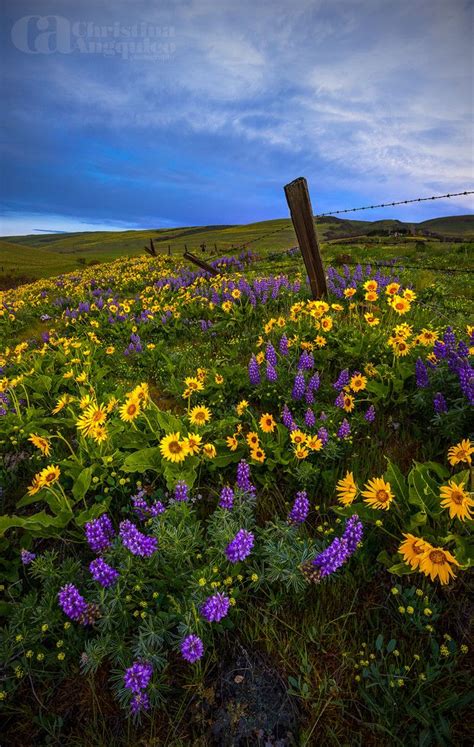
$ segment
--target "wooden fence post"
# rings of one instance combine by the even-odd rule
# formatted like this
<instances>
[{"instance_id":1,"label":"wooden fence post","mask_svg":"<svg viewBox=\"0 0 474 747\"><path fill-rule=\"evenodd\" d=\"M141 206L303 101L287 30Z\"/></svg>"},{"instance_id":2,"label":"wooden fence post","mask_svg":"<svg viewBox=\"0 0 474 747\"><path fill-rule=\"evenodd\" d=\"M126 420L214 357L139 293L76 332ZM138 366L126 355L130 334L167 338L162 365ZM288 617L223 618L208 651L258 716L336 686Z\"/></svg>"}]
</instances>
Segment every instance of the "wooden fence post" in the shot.
<instances>
[{"instance_id":1,"label":"wooden fence post","mask_svg":"<svg viewBox=\"0 0 474 747\"><path fill-rule=\"evenodd\" d=\"M327 287L323 264L315 226L307 182L304 177L299 177L284 187L285 194L290 211L291 218L308 274L313 298L318 299L327 295Z\"/></svg>"},{"instance_id":2,"label":"wooden fence post","mask_svg":"<svg viewBox=\"0 0 474 747\"><path fill-rule=\"evenodd\" d=\"M190 252L186 249L187 250L183 253L183 257L187 260L195 264L202 269L214 276L218 275L219 271L215 268L203 260L197 257Z\"/></svg>"}]
</instances>

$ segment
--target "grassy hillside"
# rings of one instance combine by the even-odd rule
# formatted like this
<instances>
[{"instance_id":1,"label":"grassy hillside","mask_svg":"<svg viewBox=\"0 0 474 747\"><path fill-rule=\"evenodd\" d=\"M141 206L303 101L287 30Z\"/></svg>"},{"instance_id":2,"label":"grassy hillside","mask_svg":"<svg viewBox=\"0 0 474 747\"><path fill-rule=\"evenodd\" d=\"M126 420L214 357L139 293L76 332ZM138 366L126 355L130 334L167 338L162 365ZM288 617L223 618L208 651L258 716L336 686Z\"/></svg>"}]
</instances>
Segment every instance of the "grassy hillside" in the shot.
<instances>
[{"instance_id":1,"label":"grassy hillside","mask_svg":"<svg viewBox=\"0 0 474 747\"><path fill-rule=\"evenodd\" d=\"M240 225L196 226L167 229L132 230L120 232L91 232L37 235L10 237L2 245L0 257L0 275L27 275L32 278L58 274L79 267L85 263L109 261L124 256L135 256L143 253L145 245L153 238L157 252L167 254L169 246L171 255L182 255L185 248L207 258L238 252L246 246L258 253L264 255L294 246L297 242L290 219L276 219L269 221ZM357 238L358 242L366 236L365 247L374 245L379 248L378 255L386 256L386 238L398 241L397 235L405 233L407 243L423 238L423 231L454 238L463 237L468 241L474 239L474 216L457 216L435 219L417 224L409 224L396 220L369 221L341 219L334 216L317 220L318 233L322 242L332 241L330 254L337 253L337 240ZM396 248L387 257L399 256L400 249ZM346 246L345 250L355 254L356 247L351 244L351 248ZM443 256L449 252L444 244ZM203 244L207 247L204 255L201 248Z\"/></svg>"}]
</instances>

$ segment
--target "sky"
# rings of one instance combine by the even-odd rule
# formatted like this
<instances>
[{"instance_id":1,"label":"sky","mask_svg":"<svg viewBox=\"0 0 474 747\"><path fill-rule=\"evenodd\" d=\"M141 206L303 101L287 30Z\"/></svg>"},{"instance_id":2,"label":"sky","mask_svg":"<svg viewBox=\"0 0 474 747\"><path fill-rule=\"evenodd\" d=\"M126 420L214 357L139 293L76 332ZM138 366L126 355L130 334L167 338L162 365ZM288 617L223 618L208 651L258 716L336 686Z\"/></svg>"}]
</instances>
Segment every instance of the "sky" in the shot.
<instances>
[{"instance_id":1,"label":"sky","mask_svg":"<svg viewBox=\"0 0 474 747\"><path fill-rule=\"evenodd\" d=\"M4 0L1 30L3 120L1 142L1 235L57 231L106 230L245 223L289 216L282 186L299 176L307 177L315 213L362 205L473 189L473 155L472 0L182 0ZM473 202L468 197L376 210L353 217L423 220L439 216L472 213Z\"/></svg>"}]
</instances>

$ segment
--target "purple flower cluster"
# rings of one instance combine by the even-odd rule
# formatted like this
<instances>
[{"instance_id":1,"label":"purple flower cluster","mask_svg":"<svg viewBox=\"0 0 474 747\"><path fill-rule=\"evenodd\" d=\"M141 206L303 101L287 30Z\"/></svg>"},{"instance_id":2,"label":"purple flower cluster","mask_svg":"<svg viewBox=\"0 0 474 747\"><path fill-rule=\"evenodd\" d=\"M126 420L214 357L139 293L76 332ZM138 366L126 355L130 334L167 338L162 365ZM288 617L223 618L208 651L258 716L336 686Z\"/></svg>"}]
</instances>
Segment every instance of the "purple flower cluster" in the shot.
<instances>
[{"instance_id":1,"label":"purple flower cluster","mask_svg":"<svg viewBox=\"0 0 474 747\"><path fill-rule=\"evenodd\" d=\"M310 428L314 427L316 423L316 419L313 411L309 408L306 411L304 421L305 419L305 425L309 428Z\"/></svg>"},{"instance_id":2,"label":"purple flower cluster","mask_svg":"<svg viewBox=\"0 0 474 747\"><path fill-rule=\"evenodd\" d=\"M429 384L429 380L427 368L421 358L418 358L415 365L416 383L417 388L426 388Z\"/></svg>"},{"instance_id":3,"label":"purple flower cluster","mask_svg":"<svg viewBox=\"0 0 474 747\"><path fill-rule=\"evenodd\" d=\"M93 552L99 553L103 552L109 548L115 535L110 518L107 514L103 514L98 518L90 521L85 524L85 534L87 541Z\"/></svg>"},{"instance_id":4,"label":"purple flower cluster","mask_svg":"<svg viewBox=\"0 0 474 747\"><path fill-rule=\"evenodd\" d=\"M188 500L189 496L188 487L185 481L180 480L176 484L174 491L174 497L176 501L183 502Z\"/></svg>"},{"instance_id":5,"label":"purple flower cluster","mask_svg":"<svg viewBox=\"0 0 474 747\"><path fill-rule=\"evenodd\" d=\"M229 562L234 563L244 560L250 553L254 544L254 534L244 529L240 529L237 533L232 541L226 547L225 553Z\"/></svg>"},{"instance_id":6,"label":"purple flower cluster","mask_svg":"<svg viewBox=\"0 0 474 747\"><path fill-rule=\"evenodd\" d=\"M245 460L241 460L237 466L237 477L236 482L237 486L242 492L251 493L255 493L256 487L252 484L251 479L250 467Z\"/></svg>"},{"instance_id":7,"label":"purple flower cluster","mask_svg":"<svg viewBox=\"0 0 474 747\"><path fill-rule=\"evenodd\" d=\"M279 349L280 353L284 356L288 355L289 350L288 345L288 339L286 335L287 334L283 334L279 342Z\"/></svg>"},{"instance_id":8,"label":"purple flower cluster","mask_svg":"<svg viewBox=\"0 0 474 747\"><path fill-rule=\"evenodd\" d=\"M230 604L229 598L225 595L221 593L218 593L207 598L200 608L200 614L207 622L218 622L226 616L228 612Z\"/></svg>"},{"instance_id":9,"label":"purple flower cluster","mask_svg":"<svg viewBox=\"0 0 474 747\"><path fill-rule=\"evenodd\" d=\"M23 548L20 552L21 560L22 564L26 566L30 564L36 558L36 554L29 551Z\"/></svg>"},{"instance_id":10,"label":"purple flower cluster","mask_svg":"<svg viewBox=\"0 0 474 747\"><path fill-rule=\"evenodd\" d=\"M385 274L379 266L374 273L372 267L368 264L364 269L359 263L353 271L345 264L341 273L333 267L328 267L327 272L327 282L329 291L340 299L344 299L344 290L348 287L356 287L366 279L372 278L376 280L380 289L384 288L391 282L399 281L395 274L395 269L386 262Z\"/></svg>"},{"instance_id":11,"label":"purple flower cluster","mask_svg":"<svg viewBox=\"0 0 474 747\"><path fill-rule=\"evenodd\" d=\"M292 392L292 400L298 401L302 399L305 394L306 388L306 384L303 372L302 370L298 370L294 380Z\"/></svg>"},{"instance_id":12,"label":"purple flower cluster","mask_svg":"<svg viewBox=\"0 0 474 747\"><path fill-rule=\"evenodd\" d=\"M120 524L120 536L123 544L132 554L143 557L149 557L157 550L158 542L156 538L146 535L139 531L137 527L127 519Z\"/></svg>"},{"instance_id":13,"label":"purple flower cluster","mask_svg":"<svg viewBox=\"0 0 474 747\"><path fill-rule=\"evenodd\" d=\"M340 392L349 384L350 378L349 369L345 369L340 372L337 380L333 383L333 387L336 391Z\"/></svg>"},{"instance_id":14,"label":"purple flower cluster","mask_svg":"<svg viewBox=\"0 0 474 747\"><path fill-rule=\"evenodd\" d=\"M371 423L375 420L376 414L376 413L374 405L370 405L365 414L364 417L367 422Z\"/></svg>"},{"instance_id":15,"label":"purple flower cluster","mask_svg":"<svg viewBox=\"0 0 474 747\"><path fill-rule=\"evenodd\" d=\"M251 385L255 386L259 384L261 379L260 374L259 366L255 357L253 355L248 365L248 369L249 379Z\"/></svg>"},{"instance_id":16,"label":"purple flower cluster","mask_svg":"<svg viewBox=\"0 0 474 747\"><path fill-rule=\"evenodd\" d=\"M141 488L136 495L132 496L133 509L140 520L144 520L148 518L153 518L163 513L166 509L162 502L158 500L149 505L145 498L146 492Z\"/></svg>"},{"instance_id":17,"label":"purple flower cluster","mask_svg":"<svg viewBox=\"0 0 474 747\"><path fill-rule=\"evenodd\" d=\"M130 334L130 342L127 348L125 350L123 355L128 356L134 353L142 353L143 349L140 337L135 333Z\"/></svg>"},{"instance_id":18,"label":"purple flower cluster","mask_svg":"<svg viewBox=\"0 0 474 747\"><path fill-rule=\"evenodd\" d=\"M202 640L197 636L193 634L189 634L182 642L180 647L183 658L190 663L194 663L200 659L201 659L204 653L204 646Z\"/></svg>"},{"instance_id":19,"label":"purple flower cluster","mask_svg":"<svg viewBox=\"0 0 474 747\"><path fill-rule=\"evenodd\" d=\"M234 493L233 489L229 486L224 486L222 489L220 494L219 507L230 510L233 506L234 497Z\"/></svg>"},{"instance_id":20,"label":"purple flower cluster","mask_svg":"<svg viewBox=\"0 0 474 747\"><path fill-rule=\"evenodd\" d=\"M135 661L131 667L127 669L124 675L124 684L126 688L130 690L133 694L130 704L132 714L135 715L141 711L149 709L150 704L148 694L144 692L150 682L153 672L153 668L151 664L147 662Z\"/></svg>"},{"instance_id":21,"label":"purple flower cluster","mask_svg":"<svg viewBox=\"0 0 474 747\"><path fill-rule=\"evenodd\" d=\"M436 414L445 414L448 410L447 404L445 398L441 392L437 392L433 399L433 406Z\"/></svg>"},{"instance_id":22,"label":"purple flower cluster","mask_svg":"<svg viewBox=\"0 0 474 747\"><path fill-rule=\"evenodd\" d=\"M318 372L313 374L308 382L305 393L305 400L307 404L313 404L314 400L314 393L319 389L320 383L320 378Z\"/></svg>"},{"instance_id":23,"label":"purple flower cluster","mask_svg":"<svg viewBox=\"0 0 474 747\"><path fill-rule=\"evenodd\" d=\"M292 414L287 405L285 404L282 411L282 422L285 427L291 431L296 430L297 426L295 422Z\"/></svg>"},{"instance_id":24,"label":"purple flower cluster","mask_svg":"<svg viewBox=\"0 0 474 747\"><path fill-rule=\"evenodd\" d=\"M329 546L316 557L313 561L313 565L319 569L321 578L330 575L343 565L355 551L362 538L363 530L363 526L357 515L353 515L346 523L345 529L342 537L334 539Z\"/></svg>"},{"instance_id":25,"label":"purple flower cluster","mask_svg":"<svg viewBox=\"0 0 474 747\"><path fill-rule=\"evenodd\" d=\"M269 342L268 341L266 348L266 359L267 363L274 367L278 366L277 365L277 357L275 349L273 345Z\"/></svg>"},{"instance_id":26,"label":"purple flower cluster","mask_svg":"<svg viewBox=\"0 0 474 747\"><path fill-rule=\"evenodd\" d=\"M329 439L329 435L327 429L324 427L320 427L317 432L317 436L322 442L323 447L326 445Z\"/></svg>"},{"instance_id":27,"label":"purple flower cluster","mask_svg":"<svg viewBox=\"0 0 474 747\"><path fill-rule=\"evenodd\" d=\"M88 610L88 604L79 592L76 586L72 584L67 584L61 588L58 594L58 598L59 604L64 613L71 619L75 621L82 622L87 614Z\"/></svg>"},{"instance_id":28,"label":"purple flower cluster","mask_svg":"<svg viewBox=\"0 0 474 747\"><path fill-rule=\"evenodd\" d=\"M314 358L312 354L305 350L300 356L297 368L303 370L311 370L314 366Z\"/></svg>"},{"instance_id":29,"label":"purple flower cluster","mask_svg":"<svg viewBox=\"0 0 474 747\"><path fill-rule=\"evenodd\" d=\"M278 377L277 371L275 366L274 366L269 362L268 361L266 368L266 380L272 383L276 381L277 381Z\"/></svg>"},{"instance_id":30,"label":"purple flower cluster","mask_svg":"<svg viewBox=\"0 0 474 747\"><path fill-rule=\"evenodd\" d=\"M469 350L466 344L462 341L456 341L456 337L452 329L448 327L444 335L442 340L437 340L434 346L433 351L438 361L446 361L450 371L457 376L461 390L471 406L474 404L474 370L469 362ZM441 412L446 410L438 410L435 403L435 408L436 412Z\"/></svg>"},{"instance_id":31,"label":"purple flower cluster","mask_svg":"<svg viewBox=\"0 0 474 747\"><path fill-rule=\"evenodd\" d=\"M337 434L338 438L342 440L347 438L351 435L351 430L349 422L345 419L344 419L339 429Z\"/></svg>"},{"instance_id":32,"label":"purple flower cluster","mask_svg":"<svg viewBox=\"0 0 474 747\"><path fill-rule=\"evenodd\" d=\"M95 581L105 588L112 586L117 580L120 574L100 557L92 561L89 566L91 574Z\"/></svg>"},{"instance_id":33,"label":"purple flower cluster","mask_svg":"<svg viewBox=\"0 0 474 747\"><path fill-rule=\"evenodd\" d=\"M292 507L289 513L288 518L288 522L291 524L301 524L306 520L310 506L306 491L298 491Z\"/></svg>"}]
</instances>

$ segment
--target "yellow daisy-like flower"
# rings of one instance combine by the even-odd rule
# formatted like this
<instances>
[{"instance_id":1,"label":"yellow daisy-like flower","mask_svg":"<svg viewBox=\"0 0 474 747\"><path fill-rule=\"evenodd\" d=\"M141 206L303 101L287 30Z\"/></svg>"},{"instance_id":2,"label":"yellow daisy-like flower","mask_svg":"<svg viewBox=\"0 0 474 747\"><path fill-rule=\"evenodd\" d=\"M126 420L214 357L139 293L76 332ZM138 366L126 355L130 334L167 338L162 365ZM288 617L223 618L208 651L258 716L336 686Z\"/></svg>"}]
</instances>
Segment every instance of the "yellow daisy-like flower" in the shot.
<instances>
[{"instance_id":1,"label":"yellow daisy-like flower","mask_svg":"<svg viewBox=\"0 0 474 747\"><path fill-rule=\"evenodd\" d=\"M327 343L327 339L324 337L320 335L317 335L315 339L315 344L320 348L321 348L325 347Z\"/></svg>"},{"instance_id":2,"label":"yellow daisy-like flower","mask_svg":"<svg viewBox=\"0 0 474 747\"><path fill-rule=\"evenodd\" d=\"M385 291L387 295L392 296L396 294L400 288L400 284L395 282L393 283L388 284Z\"/></svg>"},{"instance_id":3,"label":"yellow daisy-like flower","mask_svg":"<svg viewBox=\"0 0 474 747\"><path fill-rule=\"evenodd\" d=\"M313 436L308 436L306 442L306 446L312 451L319 451L322 449L323 445L322 440L315 435L311 435Z\"/></svg>"},{"instance_id":4,"label":"yellow daisy-like flower","mask_svg":"<svg viewBox=\"0 0 474 747\"><path fill-rule=\"evenodd\" d=\"M221 306L223 310L223 311L227 313L231 311L232 307L232 303L228 300L226 301L224 301Z\"/></svg>"},{"instance_id":5,"label":"yellow daisy-like flower","mask_svg":"<svg viewBox=\"0 0 474 747\"><path fill-rule=\"evenodd\" d=\"M354 296L356 294L357 290L357 289L353 287L349 287L345 289L343 293L346 298L350 298Z\"/></svg>"},{"instance_id":6,"label":"yellow daisy-like flower","mask_svg":"<svg viewBox=\"0 0 474 747\"><path fill-rule=\"evenodd\" d=\"M140 414L140 404L138 400L133 399L129 399L119 408L120 418L125 422L133 422Z\"/></svg>"},{"instance_id":7,"label":"yellow daisy-like flower","mask_svg":"<svg viewBox=\"0 0 474 747\"><path fill-rule=\"evenodd\" d=\"M199 434L189 433L187 437L183 440L190 454L198 454L200 450L202 438Z\"/></svg>"},{"instance_id":8,"label":"yellow daisy-like flower","mask_svg":"<svg viewBox=\"0 0 474 747\"><path fill-rule=\"evenodd\" d=\"M350 387L354 392L358 392L364 390L367 384L367 378L361 374L358 373L353 375L350 381Z\"/></svg>"},{"instance_id":9,"label":"yellow daisy-like flower","mask_svg":"<svg viewBox=\"0 0 474 747\"><path fill-rule=\"evenodd\" d=\"M371 478L365 486L366 490L361 492L365 502L371 507L377 509L388 510L391 503L394 497L391 491L391 485L382 478Z\"/></svg>"},{"instance_id":10,"label":"yellow daisy-like flower","mask_svg":"<svg viewBox=\"0 0 474 747\"><path fill-rule=\"evenodd\" d=\"M257 362L259 365L262 364L265 359L265 353L262 351L260 351L255 357Z\"/></svg>"},{"instance_id":11,"label":"yellow daisy-like flower","mask_svg":"<svg viewBox=\"0 0 474 747\"><path fill-rule=\"evenodd\" d=\"M263 413L259 421L260 429L265 433L272 433L276 427L276 423L272 415L268 413Z\"/></svg>"},{"instance_id":12,"label":"yellow daisy-like flower","mask_svg":"<svg viewBox=\"0 0 474 747\"><path fill-rule=\"evenodd\" d=\"M31 484L27 489L27 492L29 496L34 495L43 487L40 480L40 473L37 473L34 477Z\"/></svg>"},{"instance_id":13,"label":"yellow daisy-like flower","mask_svg":"<svg viewBox=\"0 0 474 747\"><path fill-rule=\"evenodd\" d=\"M376 280L372 279L366 281L363 286L364 289L369 292L373 292L377 291L378 287L378 283Z\"/></svg>"},{"instance_id":14,"label":"yellow daisy-like flower","mask_svg":"<svg viewBox=\"0 0 474 747\"><path fill-rule=\"evenodd\" d=\"M424 328L423 328L421 333L417 337L418 342L423 345L428 346L434 345L434 344L438 338L438 332Z\"/></svg>"},{"instance_id":15,"label":"yellow daisy-like flower","mask_svg":"<svg viewBox=\"0 0 474 747\"><path fill-rule=\"evenodd\" d=\"M50 486L56 482L59 478L61 473L59 466L51 465L43 469L39 474L39 480L41 487L46 486Z\"/></svg>"},{"instance_id":16,"label":"yellow daisy-like flower","mask_svg":"<svg viewBox=\"0 0 474 747\"><path fill-rule=\"evenodd\" d=\"M353 411L355 406L355 402L353 396L349 394L345 394L343 398L343 408L345 411L349 413Z\"/></svg>"},{"instance_id":17,"label":"yellow daisy-like flower","mask_svg":"<svg viewBox=\"0 0 474 747\"><path fill-rule=\"evenodd\" d=\"M299 430L293 430L290 434L290 439L293 444L297 446L302 446L306 443L307 437L305 433Z\"/></svg>"},{"instance_id":18,"label":"yellow daisy-like flower","mask_svg":"<svg viewBox=\"0 0 474 747\"><path fill-rule=\"evenodd\" d=\"M320 322L321 328L323 331L327 332L331 330L333 326L333 322L331 318L329 317L323 317Z\"/></svg>"},{"instance_id":19,"label":"yellow daisy-like flower","mask_svg":"<svg viewBox=\"0 0 474 747\"><path fill-rule=\"evenodd\" d=\"M337 482L336 491L338 494L338 502L345 506L351 505L355 499L358 493L358 488L355 482L352 472L347 471L346 476Z\"/></svg>"},{"instance_id":20,"label":"yellow daisy-like flower","mask_svg":"<svg viewBox=\"0 0 474 747\"><path fill-rule=\"evenodd\" d=\"M109 355L113 355L115 352L115 347L113 346L108 346L105 351L106 354Z\"/></svg>"},{"instance_id":21,"label":"yellow daisy-like flower","mask_svg":"<svg viewBox=\"0 0 474 747\"><path fill-rule=\"evenodd\" d=\"M252 449L251 450L250 455L251 459L262 463L265 461L266 455L264 450L259 446L256 447Z\"/></svg>"},{"instance_id":22,"label":"yellow daisy-like flower","mask_svg":"<svg viewBox=\"0 0 474 747\"><path fill-rule=\"evenodd\" d=\"M450 552L442 548L431 547L423 553L420 565L420 570L433 581L438 577L442 585L446 585L449 581L451 577L454 578L455 574L451 565L459 566L459 564Z\"/></svg>"},{"instance_id":23,"label":"yellow daisy-like flower","mask_svg":"<svg viewBox=\"0 0 474 747\"><path fill-rule=\"evenodd\" d=\"M203 383L198 378L192 377L186 377L184 381L187 390L192 392L197 391L203 391L204 387Z\"/></svg>"},{"instance_id":24,"label":"yellow daisy-like flower","mask_svg":"<svg viewBox=\"0 0 474 747\"><path fill-rule=\"evenodd\" d=\"M59 398L55 407L52 411L52 414L57 414L66 406L71 403L74 399L74 397L68 394L64 394L66 395L63 395Z\"/></svg>"},{"instance_id":25,"label":"yellow daisy-like flower","mask_svg":"<svg viewBox=\"0 0 474 747\"><path fill-rule=\"evenodd\" d=\"M398 314L402 315L406 313L410 310L411 306L409 301L401 296L395 294L390 302L392 307Z\"/></svg>"},{"instance_id":26,"label":"yellow daisy-like flower","mask_svg":"<svg viewBox=\"0 0 474 747\"><path fill-rule=\"evenodd\" d=\"M259 444L259 437L257 433L255 432L249 432L246 437L247 444L248 444L250 448L256 448Z\"/></svg>"},{"instance_id":27,"label":"yellow daisy-like flower","mask_svg":"<svg viewBox=\"0 0 474 747\"><path fill-rule=\"evenodd\" d=\"M366 293L364 297L366 301L370 302L374 302L379 299L377 298L379 297L377 293L373 291L370 291Z\"/></svg>"},{"instance_id":28,"label":"yellow daisy-like flower","mask_svg":"<svg viewBox=\"0 0 474 747\"><path fill-rule=\"evenodd\" d=\"M88 436L95 427L104 424L107 416L107 412L104 404L98 405L93 404L84 411L83 415L81 415L76 423L77 428L82 432L84 436Z\"/></svg>"},{"instance_id":29,"label":"yellow daisy-like flower","mask_svg":"<svg viewBox=\"0 0 474 747\"><path fill-rule=\"evenodd\" d=\"M237 288L234 288L231 293L232 297L237 300L240 299L241 295L241 291Z\"/></svg>"},{"instance_id":30,"label":"yellow daisy-like flower","mask_svg":"<svg viewBox=\"0 0 474 747\"><path fill-rule=\"evenodd\" d=\"M221 385L224 381L224 377L222 375L218 374L216 374L215 377L215 382L217 385Z\"/></svg>"},{"instance_id":31,"label":"yellow daisy-like flower","mask_svg":"<svg viewBox=\"0 0 474 747\"><path fill-rule=\"evenodd\" d=\"M465 483L456 484L454 480L450 480L447 485L442 485L440 489L441 507L449 509L450 519L457 518L462 521L472 518L472 509L474 502L469 495L464 489Z\"/></svg>"},{"instance_id":32,"label":"yellow daisy-like flower","mask_svg":"<svg viewBox=\"0 0 474 747\"><path fill-rule=\"evenodd\" d=\"M167 460L176 463L183 462L188 453L186 444L181 440L179 431L178 433L172 433L167 435L161 439L159 447L163 457Z\"/></svg>"},{"instance_id":33,"label":"yellow daisy-like flower","mask_svg":"<svg viewBox=\"0 0 474 747\"><path fill-rule=\"evenodd\" d=\"M403 292L403 297L409 301L411 302L415 300L416 300L416 293L411 289L405 289Z\"/></svg>"},{"instance_id":34,"label":"yellow daisy-like flower","mask_svg":"<svg viewBox=\"0 0 474 747\"><path fill-rule=\"evenodd\" d=\"M210 421L211 417L211 412L208 407L201 405L193 407L189 414L189 419L193 425L201 426Z\"/></svg>"},{"instance_id":35,"label":"yellow daisy-like flower","mask_svg":"<svg viewBox=\"0 0 474 747\"><path fill-rule=\"evenodd\" d=\"M464 438L461 442L453 446L448 449L448 460L451 465L454 466L460 463L465 462L470 465L472 461L471 456L474 452L474 447L470 440Z\"/></svg>"},{"instance_id":36,"label":"yellow daisy-like flower","mask_svg":"<svg viewBox=\"0 0 474 747\"><path fill-rule=\"evenodd\" d=\"M398 551L402 556L404 560L413 570L417 570L419 568L424 552L433 548L426 540L405 532L402 536L406 539L399 546Z\"/></svg>"},{"instance_id":37,"label":"yellow daisy-like flower","mask_svg":"<svg viewBox=\"0 0 474 747\"><path fill-rule=\"evenodd\" d=\"M380 323L380 319L376 317L372 314L371 313L367 313L363 315L366 321L369 326L376 326Z\"/></svg>"},{"instance_id":38,"label":"yellow daisy-like flower","mask_svg":"<svg viewBox=\"0 0 474 747\"><path fill-rule=\"evenodd\" d=\"M108 433L106 425L102 424L94 427L90 432L89 435L95 442L100 444L108 439Z\"/></svg>"},{"instance_id":39,"label":"yellow daisy-like flower","mask_svg":"<svg viewBox=\"0 0 474 747\"><path fill-rule=\"evenodd\" d=\"M294 450L295 457L299 460L302 460L308 457L309 453L310 453L308 449L304 446L297 446Z\"/></svg>"},{"instance_id":40,"label":"yellow daisy-like flower","mask_svg":"<svg viewBox=\"0 0 474 747\"><path fill-rule=\"evenodd\" d=\"M229 451L234 451L236 450L238 446L238 441L234 434L233 436L230 436L226 437L226 441L227 447L231 450Z\"/></svg>"},{"instance_id":41,"label":"yellow daisy-like flower","mask_svg":"<svg viewBox=\"0 0 474 747\"><path fill-rule=\"evenodd\" d=\"M236 406L236 411L239 416L241 416L246 409L248 408L249 404L248 400L242 399Z\"/></svg>"},{"instance_id":42,"label":"yellow daisy-like flower","mask_svg":"<svg viewBox=\"0 0 474 747\"><path fill-rule=\"evenodd\" d=\"M216 457L217 453L216 448L213 444L209 443L207 443L203 445L202 450L204 454L207 458L212 459Z\"/></svg>"},{"instance_id":43,"label":"yellow daisy-like flower","mask_svg":"<svg viewBox=\"0 0 474 747\"><path fill-rule=\"evenodd\" d=\"M50 455L50 443L48 439L44 437L34 434L30 434L28 440L46 456Z\"/></svg>"}]
</instances>

